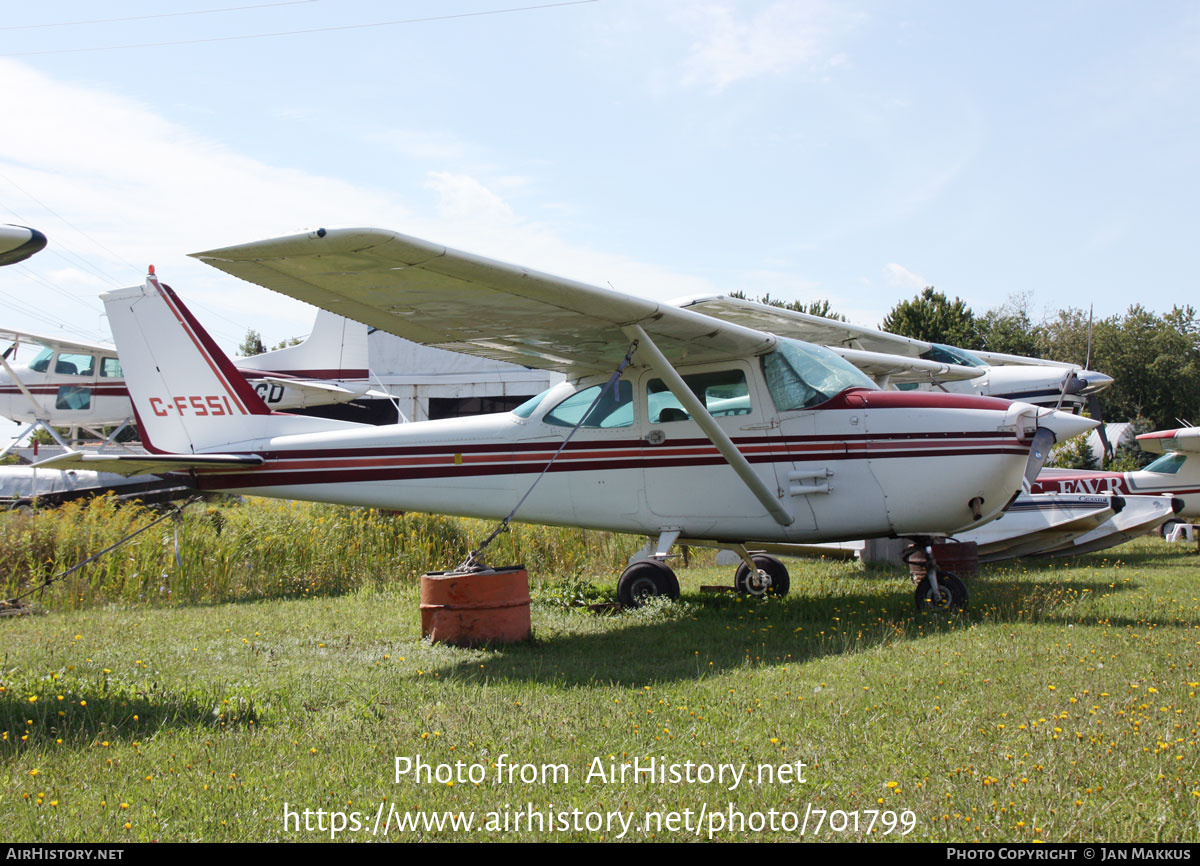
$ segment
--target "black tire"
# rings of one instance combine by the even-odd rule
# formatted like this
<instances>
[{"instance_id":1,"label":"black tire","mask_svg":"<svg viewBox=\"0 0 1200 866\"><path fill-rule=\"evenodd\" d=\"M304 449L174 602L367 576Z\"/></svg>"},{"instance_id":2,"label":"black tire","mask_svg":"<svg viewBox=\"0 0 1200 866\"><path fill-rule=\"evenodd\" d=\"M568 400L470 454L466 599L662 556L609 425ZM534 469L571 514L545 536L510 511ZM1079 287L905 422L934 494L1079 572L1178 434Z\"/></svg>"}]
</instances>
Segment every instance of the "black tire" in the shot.
<instances>
[{"instance_id":1,"label":"black tire","mask_svg":"<svg viewBox=\"0 0 1200 866\"><path fill-rule=\"evenodd\" d=\"M965 583L952 573L939 571L937 575L940 597L935 598L928 576L921 579L916 588L914 601L919 614L923 612L952 614L965 611L968 603L968 595Z\"/></svg>"},{"instance_id":2,"label":"black tire","mask_svg":"<svg viewBox=\"0 0 1200 866\"><path fill-rule=\"evenodd\" d=\"M618 582L617 595L619 603L625 607L635 608L641 606L647 598L664 596L674 600L680 597L679 583L673 571L665 564L656 560L642 560L632 564L625 569Z\"/></svg>"},{"instance_id":3,"label":"black tire","mask_svg":"<svg viewBox=\"0 0 1200 866\"><path fill-rule=\"evenodd\" d=\"M786 566L775 556L767 554L756 554L752 558L757 567L769 576L771 583L769 587L763 587L744 562L740 564L735 574L734 584L738 593L759 597L769 594L781 597L787 595L790 589L790 577Z\"/></svg>"},{"instance_id":4,"label":"black tire","mask_svg":"<svg viewBox=\"0 0 1200 866\"><path fill-rule=\"evenodd\" d=\"M1165 540L1169 537L1175 526L1180 525L1183 521L1173 518L1171 518L1162 524L1159 529L1160 536Z\"/></svg>"}]
</instances>

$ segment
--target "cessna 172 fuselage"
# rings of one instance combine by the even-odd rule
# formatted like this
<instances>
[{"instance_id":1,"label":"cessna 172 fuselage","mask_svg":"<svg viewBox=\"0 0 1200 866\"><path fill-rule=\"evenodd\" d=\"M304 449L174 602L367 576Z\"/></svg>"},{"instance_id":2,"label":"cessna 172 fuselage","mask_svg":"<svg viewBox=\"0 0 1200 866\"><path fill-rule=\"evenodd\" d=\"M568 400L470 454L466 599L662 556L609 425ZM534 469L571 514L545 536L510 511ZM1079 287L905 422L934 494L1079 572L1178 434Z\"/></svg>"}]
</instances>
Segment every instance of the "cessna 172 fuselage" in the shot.
<instances>
[{"instance_id":1,"label":"cessna 172 fuselage","mask_svg":"<svg viewBox=\"0 0 1200 866\"><path fill-rule=\"evenodd\" d=\"M748 553L746 546L888 536L941 536L994 519L1021 488L1050 441L1089 429L1095 422L1027 404L963 395L885 392L851 365L826 349L684 310L461 253L382 230L360 229L314 233L200 254L208 263L424 344L560 370L571 378L508 414L380 427L270 413L175 295L155 280L104 297L146 443L154 455L82 455L70 458L89 468L136 472L188 469L204 489L502 519L520 502L516 520L645 534L659 539L652 559L627 568L618 587L623 598L679 592L665 558L677 540L733 548L742 555L745 587L787 591L786 569ZM1031 443L1040 454L1030 468Z\"/></svg>"}]
</instances>

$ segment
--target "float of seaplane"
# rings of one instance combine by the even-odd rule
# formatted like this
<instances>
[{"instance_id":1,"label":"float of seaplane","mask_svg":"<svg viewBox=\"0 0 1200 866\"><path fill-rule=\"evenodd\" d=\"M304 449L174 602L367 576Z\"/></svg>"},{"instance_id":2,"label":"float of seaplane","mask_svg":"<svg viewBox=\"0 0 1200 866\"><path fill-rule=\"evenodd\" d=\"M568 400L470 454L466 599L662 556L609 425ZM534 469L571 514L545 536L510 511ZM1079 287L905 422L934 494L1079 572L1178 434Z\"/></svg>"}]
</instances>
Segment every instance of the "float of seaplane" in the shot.
<instances>
[{"instance_id":1,"label":"float of seaplane","mask_svg":"<svg viewBox=\"0 0 1200 866\"><path fill-rule=\"evenodd\" d=\"M173 291L151 274L144 285L103 295L148 455L67 454L45 463L133 473L183 471L202 489L637 533L656 539L650 558L630 564L618 582L618 599L629 605L655 595L677 597L680 587L666 560L680 542L734 550L742 560L734 584L750 593L786 593L791 578L778 558L752 552L760 543L796 544L870 537L908 537L922 543L979 526L997 517L1039 470L1050 445L1092 428L1096 422L1049 408L973 395L887 391L829 349L688 310L492 260L381 229L322 230L194 254L230 274L425 345L562 372L568 379L508 413L380 427L274 413L244 380ZM962 581L932 569L917 590L918 605L961 608L967 603Z\"/></svg>"},{"instance_id":2,"label":"float of seaplane","mask_svg":"<svg viewBox=\"0 0 1200 866\"><path fill-rule=\"evenodd\" d=\"M1105 549L1154 531L1168 521L1182 506L1181 500L1169 496L1081 494L1063 493L1021 494L1000 518L985 526L955 536L959 541L973 541L977 544L980 560L986 562L1026 556L1075 555Z\"/></svg>"},{"instance_id":3,"label":"float of seaplane","mask_svg":"<svg viewBox=\"0 0 1200 866\"><path fill-rule=\"evenodd\" d=\"M1154 432L1137 436L1138 444L1146 451L1162 455L1142 469L1128 472L1116 472L1099 470L1043 469L1032 488L1036 493L1081 493L1119 495L1128 498L1136 496L1178 500L1178 508L1161 523L1164 527L1183 520L1195 520L1200 517L1200 428L1190 427L1179 429Z\"/></svg>"}]
</instances>

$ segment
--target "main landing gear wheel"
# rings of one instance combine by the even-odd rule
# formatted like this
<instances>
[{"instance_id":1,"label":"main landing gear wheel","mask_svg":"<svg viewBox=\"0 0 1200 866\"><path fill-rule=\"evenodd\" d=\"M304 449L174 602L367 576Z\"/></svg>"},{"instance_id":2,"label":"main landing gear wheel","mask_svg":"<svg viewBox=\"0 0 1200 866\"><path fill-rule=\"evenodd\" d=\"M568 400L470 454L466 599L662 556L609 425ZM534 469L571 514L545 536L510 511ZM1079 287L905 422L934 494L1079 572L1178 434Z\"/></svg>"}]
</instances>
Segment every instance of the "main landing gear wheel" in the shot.
<instances>
[{"instance_id":1,"label":"main landing gear wheel","mask_svg":"<svg viewBox=\"0 0 1200 866\"><path fill-rule=\"evenodd\" d=\"M617 592L618 601L622 606L634 608L639 607L650 597L664 596L673 600L680 597L680 588L674 572L664 563L654 560L640 560L627 567L619 578Z\"/></svg>"},{"instance_id":2,"label":"main landing gear wheel","mask_svg":"<svg viewBox=\"0 0 1200 866\"><path fill-rule=\"evenodd\" d=\"M938 592L935 593L928 576L921 579L916 588L915 595L915 602L918 613L924 612L939 613L959 613L967 608L968 595L965 583L952 573L939 571L937 574Z\"/></svg>"},{"instance_id":3,"label":"main landing gear wheel","mask_svg":"<svg viewBox=\"0 0 1200 866\"><path fill-rule=\"evenodd\" d=\"M770 582L764 582L758 573L752 573L745 563L740 564L735 575L735 588L740 593L758 597L767 595L784 596L790 591L790 579L788 571L780 559L768 554L758 554L751 557L760 571L765 572Z\"/></svg>"}]
</instances>

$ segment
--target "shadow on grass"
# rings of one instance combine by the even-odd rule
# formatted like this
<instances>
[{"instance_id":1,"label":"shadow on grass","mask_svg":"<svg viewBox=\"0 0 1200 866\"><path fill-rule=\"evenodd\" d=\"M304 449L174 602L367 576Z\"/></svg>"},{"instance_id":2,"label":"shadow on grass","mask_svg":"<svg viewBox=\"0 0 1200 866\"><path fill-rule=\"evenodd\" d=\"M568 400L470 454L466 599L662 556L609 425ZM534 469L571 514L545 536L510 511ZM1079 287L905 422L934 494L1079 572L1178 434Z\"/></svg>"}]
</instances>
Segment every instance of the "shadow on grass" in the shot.
<instances>
[{"instance_id":1,"label":"shadow on grass","mask_svg":"<svg viewBox=\"0 0 1200 866\"><path fill-rule=\"evenodd\" d=\"M38 681L31 683L6 685L0 701L0 756L58 743L70 747L116 742L144 740L166 729L202 727L218 730L258 725L259 715L252 701L247 699L226 699L218 696L165 690L156 685L143 689L131 687L106 688L102 685Z\"/></svg>"},{"instance_id":2,"label":"shadow on grass","mask_svg":"<svg viewBox=\"0 0 1200 866\"><path fill-rule=\"evenodd\" d=\"M796 663L894 645L973 627L1020 623L1065 623L1108 626L1145 625L1129 618L1090 616L1077 606L1104 593L1126 592L1137 588L1135 583L1111 586L1109 581L1065 581L1053 583L993 576L971 581L972 608L964 615L915 614L910 590L892 594L892 582L878 594L850 593L822 598L800 596L768 600L708 595L686 596L681 604L664 604L617 615L615 627L598 634L554 636L498 650L481 672L478 658L441 667L441 677L556 683L567 685L608 684L638 686L656 682L692 680L739 667ZM1194 624L1173 620L1168 626L1190 627Z\"/></svg>"}]
</instances>

